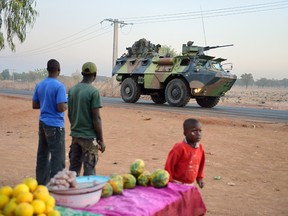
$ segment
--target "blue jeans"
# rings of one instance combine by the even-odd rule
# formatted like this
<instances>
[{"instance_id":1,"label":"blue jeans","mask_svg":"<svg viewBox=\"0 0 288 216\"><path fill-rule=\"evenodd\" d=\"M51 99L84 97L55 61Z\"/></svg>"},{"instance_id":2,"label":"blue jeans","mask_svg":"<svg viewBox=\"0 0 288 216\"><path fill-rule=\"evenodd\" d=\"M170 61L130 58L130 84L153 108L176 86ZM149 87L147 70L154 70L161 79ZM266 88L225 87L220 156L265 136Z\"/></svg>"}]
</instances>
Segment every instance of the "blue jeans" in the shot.
<instances>
[{"instance_id":1,"label":"blue jeans","mask_svg":"<svg viewBox=\"0 0 288 216\"><path fill-rule=\"evenodd\" d=\"M41 121L39 121L39 138L37 155L36 172L36 178L39 185L45 185L49 183L50 179L57 173L65 168L65 129L61 127L48 126Z\"/></svg>"},{"instance_id":2,"label":"blue jeans","mask_svg":"<svg viewBox=\"0 0 288 216\"><path fill-rule=\"evenodd\" d=\"M92 175L96 175L96 165L98 161L98 144L95 143L93 138L91 139L72 137L72 142L70 148L69 154L70 164L69 170L71 171L75 171L78 177L80 175L82 164L84 170L83 175L86 176Z\"/></svg>"}]
</instances>

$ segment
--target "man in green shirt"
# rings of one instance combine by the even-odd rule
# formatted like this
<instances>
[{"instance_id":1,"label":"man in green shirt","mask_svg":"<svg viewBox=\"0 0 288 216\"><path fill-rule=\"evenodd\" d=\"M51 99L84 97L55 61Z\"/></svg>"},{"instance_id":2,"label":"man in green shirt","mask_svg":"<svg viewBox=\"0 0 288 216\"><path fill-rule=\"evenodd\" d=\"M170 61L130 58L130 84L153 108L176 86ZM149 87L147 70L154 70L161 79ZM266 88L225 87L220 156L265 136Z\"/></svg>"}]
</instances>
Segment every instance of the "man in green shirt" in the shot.
<instances>
[{"instance_id":1,"label":"man in green shirt","mask_svg":"<svg viewBox=\"0 0 288 216\"><path fill-rule=\"evenodd\" d=\"M97 68L95 64L91 62L86 62L82 67L82 74L83 78L81 82L72 87L68 92L68 116L71 126L71 130L72 142L70 148L69 155L70 165L69 170L76 172L78 177L80 174L82 165L83 163L84 176L91 175L96 175L96 171L95 169L98 159L98 149L103 153L105 150L105 146L102 131L102 125L100 113L100 109L102 106L99 91L91 83L95 81L97 73Z\"/></svg>"}]
</instances>

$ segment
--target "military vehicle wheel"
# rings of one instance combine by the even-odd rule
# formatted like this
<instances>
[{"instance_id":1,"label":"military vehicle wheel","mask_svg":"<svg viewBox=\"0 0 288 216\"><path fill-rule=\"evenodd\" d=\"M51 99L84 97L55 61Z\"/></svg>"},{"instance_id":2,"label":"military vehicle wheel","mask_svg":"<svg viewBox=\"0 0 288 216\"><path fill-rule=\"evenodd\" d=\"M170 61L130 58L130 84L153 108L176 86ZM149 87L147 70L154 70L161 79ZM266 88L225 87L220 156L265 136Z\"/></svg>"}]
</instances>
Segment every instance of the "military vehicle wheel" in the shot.
<instances>
[{"instance_id":1,"label":"military vehicle wheel","mask_svg":"<svg viewBox=\"0 0 288 216\"><path fill-rule=\"evenodd\" d=\"M139 85L137 83L133 78L127 78L122 82L121 87L121 96L124 101L129 103L133 103L137 102L140 97L141 93L141 89Z\"/></svg>"},{"instance_id":2,"label":"military vehicle wheel","mask_svg":"<svg viewBox=\"0 0 288 216\"><path fill-rule=\"evenodd\" d=\"M196 98L196 100L199 106L200 105L201 107L210 108L211 108L217 105L220 99L220 97L198 97L200 98Z\"/></svg>"},{"instance_id":3,"label":"military vehicle wheel","mask_svg":"<svg viewBox=\"0 0 288 216\"><path fill-rule=\"evenodd\" d=\"M178 107L183 107L189 102L190 98L190 90L188 86L183 80L179 79L172 79L167 85L165 89L165 96L166 100L170 105Z\"/></svg>"},{"instance_id":4,"label":"military vehicle wheel","mask_svg":"<svg viewBox=\"0 0 288 216\"><path fill-rule=\"evenodd\" d=\"M158 93L156 94L150 95L153 102L157 104L162 104L166 103L165 94L165 93L160 92L162 93Z\"/></svg>"}]
</instances>

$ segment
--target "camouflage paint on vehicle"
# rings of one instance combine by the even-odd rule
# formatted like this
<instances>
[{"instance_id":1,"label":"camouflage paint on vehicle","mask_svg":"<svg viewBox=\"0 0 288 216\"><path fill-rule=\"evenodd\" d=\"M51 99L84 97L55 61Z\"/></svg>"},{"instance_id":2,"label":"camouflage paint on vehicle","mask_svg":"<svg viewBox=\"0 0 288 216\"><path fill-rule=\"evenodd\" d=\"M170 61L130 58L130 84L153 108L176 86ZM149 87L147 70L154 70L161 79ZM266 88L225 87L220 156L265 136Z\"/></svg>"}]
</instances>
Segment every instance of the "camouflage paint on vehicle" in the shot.
<instances>
[{"instance_id":1,"label":"camouflage paint on vehicle","mask_svg":"<svg viewBox=\"0 0 288 216\"><path fill-rule=\"evenodd\" d=\"M204 52L208 50L232 45L209 47L205 47L193 46L193 41L182 45L182 55L174 57L164 56L160 56L158 52L160 45L155 45L145 39L141 39L134 43L132 47L127 48L128 54L123 56L118 59L111 75L116 75L116 79L121 85L121 93L122 99L126 102L135 102L139 99L140 95L151 95L152 100L156 103L165 103L166 101L173 106L185 106L191 98L195 98L198 104L203 107L214 107L218 102L220 97L230 90L237 78L236 76L223 69L221 63L227 59L205 55ZM124 85L122 86L123 81Z\"/></svg>"}]
</instances>

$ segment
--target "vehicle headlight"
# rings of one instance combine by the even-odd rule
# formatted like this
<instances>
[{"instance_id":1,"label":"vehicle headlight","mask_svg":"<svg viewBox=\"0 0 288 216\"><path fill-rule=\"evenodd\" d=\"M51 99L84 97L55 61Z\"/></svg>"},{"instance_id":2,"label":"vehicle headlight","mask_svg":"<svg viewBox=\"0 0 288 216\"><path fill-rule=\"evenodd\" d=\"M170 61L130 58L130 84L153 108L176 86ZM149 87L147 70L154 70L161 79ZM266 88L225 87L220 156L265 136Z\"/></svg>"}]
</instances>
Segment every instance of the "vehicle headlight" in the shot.
<instances>
[{"instance_id":1,"label":"vehicle headlight","mask_svg":"<svg viewBox=\"0 0 288 216\"><path fill-rule=\"evenodd\" d=\"M193 94L196 94L200 92L201 90L201 88L193 88L192 91Z\"/></svg>"}]
</instances>

